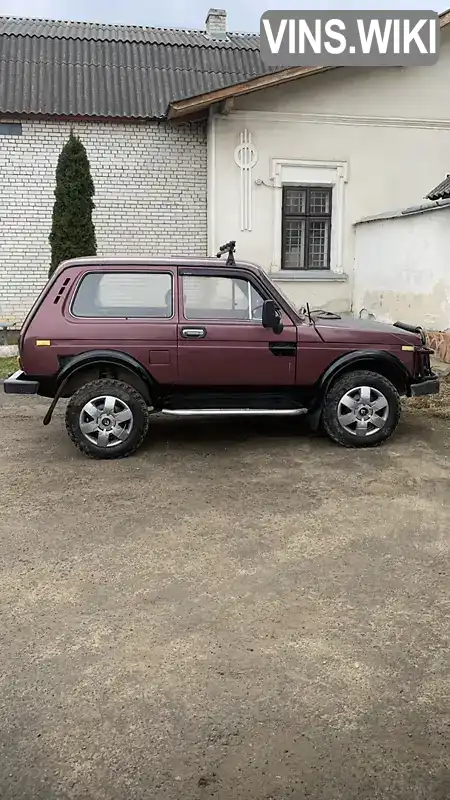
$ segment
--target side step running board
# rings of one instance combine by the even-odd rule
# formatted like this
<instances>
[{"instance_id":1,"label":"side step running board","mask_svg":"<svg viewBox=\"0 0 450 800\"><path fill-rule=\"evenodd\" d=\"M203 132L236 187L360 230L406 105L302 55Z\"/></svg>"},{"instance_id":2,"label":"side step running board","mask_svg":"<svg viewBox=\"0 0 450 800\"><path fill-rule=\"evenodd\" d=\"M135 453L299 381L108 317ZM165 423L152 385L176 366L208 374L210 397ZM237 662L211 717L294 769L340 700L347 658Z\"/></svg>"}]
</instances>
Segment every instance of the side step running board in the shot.
<instances>
[{"instance_id":1,"label":"side step running board","mask_svg":"<svg viewBox=\"0 0 450 800\"><path fill-rule=\"evenodd\" d=\"M224 409L213 408L209 409L162 409L159 413L172 416L181 417L219 416L238 416L247 415L252 416L257 415L280 416L292 416L303 415L307 413L307 408L289 409L254 409L250 408L234 409Z\"/></svg>"}]
</instances>

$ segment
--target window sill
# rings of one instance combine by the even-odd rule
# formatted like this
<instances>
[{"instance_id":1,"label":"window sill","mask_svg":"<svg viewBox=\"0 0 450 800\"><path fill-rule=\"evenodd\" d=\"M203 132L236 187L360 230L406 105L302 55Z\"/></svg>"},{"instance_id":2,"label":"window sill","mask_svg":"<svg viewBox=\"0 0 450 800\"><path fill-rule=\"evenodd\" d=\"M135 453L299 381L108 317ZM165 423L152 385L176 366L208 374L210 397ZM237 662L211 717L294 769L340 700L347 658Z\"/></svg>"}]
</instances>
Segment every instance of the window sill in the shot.
<instances>
[{"instance_id":1,"label":"window sill","mask_svg":"<svg viewBox=\"0 0 450 800\"><path fill-rule=\"evenodd\" d=\"M346 273L340 273L329 270L277 270L275 271L269 271L268 274L271 280L282 281L301 281L305 282L320 281L337 281L344 282L348 280L348 277Z\"/></svg>"}]
</instances>

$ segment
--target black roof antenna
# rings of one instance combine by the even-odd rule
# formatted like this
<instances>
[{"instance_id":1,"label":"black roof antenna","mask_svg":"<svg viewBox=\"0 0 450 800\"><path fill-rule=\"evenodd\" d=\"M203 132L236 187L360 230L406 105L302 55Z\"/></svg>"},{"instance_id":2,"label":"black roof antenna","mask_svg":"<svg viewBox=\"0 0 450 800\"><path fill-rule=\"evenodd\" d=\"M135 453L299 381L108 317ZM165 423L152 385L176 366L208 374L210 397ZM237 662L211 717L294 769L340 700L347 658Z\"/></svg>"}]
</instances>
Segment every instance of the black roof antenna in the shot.
<instances>
[{"instance_id":1,"label":"black roof antenna","mask_svg":"<svg viewBox=\"0 0 450 800\"><path fill-rule=\"evenodd\" d=\"M224 252L228 252L227 260L225 264L234 266L236 262L235 263L234 252L236 247L236 243L233 239L219 248L219 251L217 252L217 256L219 259Z\"/></svg>"}]
</instances>

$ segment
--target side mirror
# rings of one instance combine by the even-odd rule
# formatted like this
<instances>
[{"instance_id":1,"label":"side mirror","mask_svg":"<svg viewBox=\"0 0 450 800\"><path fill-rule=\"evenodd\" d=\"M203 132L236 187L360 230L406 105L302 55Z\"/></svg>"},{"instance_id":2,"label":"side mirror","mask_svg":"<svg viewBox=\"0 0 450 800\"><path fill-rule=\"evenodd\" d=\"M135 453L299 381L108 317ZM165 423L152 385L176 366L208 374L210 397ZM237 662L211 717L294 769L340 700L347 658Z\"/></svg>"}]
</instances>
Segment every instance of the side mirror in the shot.
<instances>
[{"instance_id":1,"label":"side mirror","mask_svg":"<svg viewBox=\"0 0 450 800\"><path fill-rule=\"evenodd\" d=\"M281 321L281 313L274 300L265 300L262 309L262 324L264 328L271 328L276 333L280 333L283 329L283 324Z\"/></svg>"}]
</instances>

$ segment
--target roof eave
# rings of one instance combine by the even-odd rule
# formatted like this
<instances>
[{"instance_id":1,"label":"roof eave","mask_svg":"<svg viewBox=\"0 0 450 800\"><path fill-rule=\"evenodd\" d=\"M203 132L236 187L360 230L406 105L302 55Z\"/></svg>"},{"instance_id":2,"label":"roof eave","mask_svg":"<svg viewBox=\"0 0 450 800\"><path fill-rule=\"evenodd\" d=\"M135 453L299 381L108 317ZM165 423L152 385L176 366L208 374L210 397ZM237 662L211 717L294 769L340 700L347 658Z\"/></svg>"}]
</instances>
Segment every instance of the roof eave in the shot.
<instances>
[{"instance_id":1,"label":"roof eave","mask_svg":"<svg viewBox=\"0 0 450 800\"><path fill-rule=\"evenodd\" d=\"M166 116L152 116L112 115L67 113L55 112L33 111L22 110L20 111L13 111L9 109L2 109L0 106L0 115L3 119L32 120L66 122L104 122L122 124L128 123L135 124L161 123L166 121Z\"/></svg>"},{"instance_id":2,"label":"roof eave","mask_svg":"<svg viewBox=\"0 0 450 800\"><path fill-rule=\"evenodd\" d=\"M241 83L203 94L194 96L187 99L173 102L168 106L167 119L175 119L198 112L224 100L247 94L273 86L277 86L299 78L330 70L337 67L295 67L281 70L277 72L251 79Z\"/></svg>"}]
</instances>

